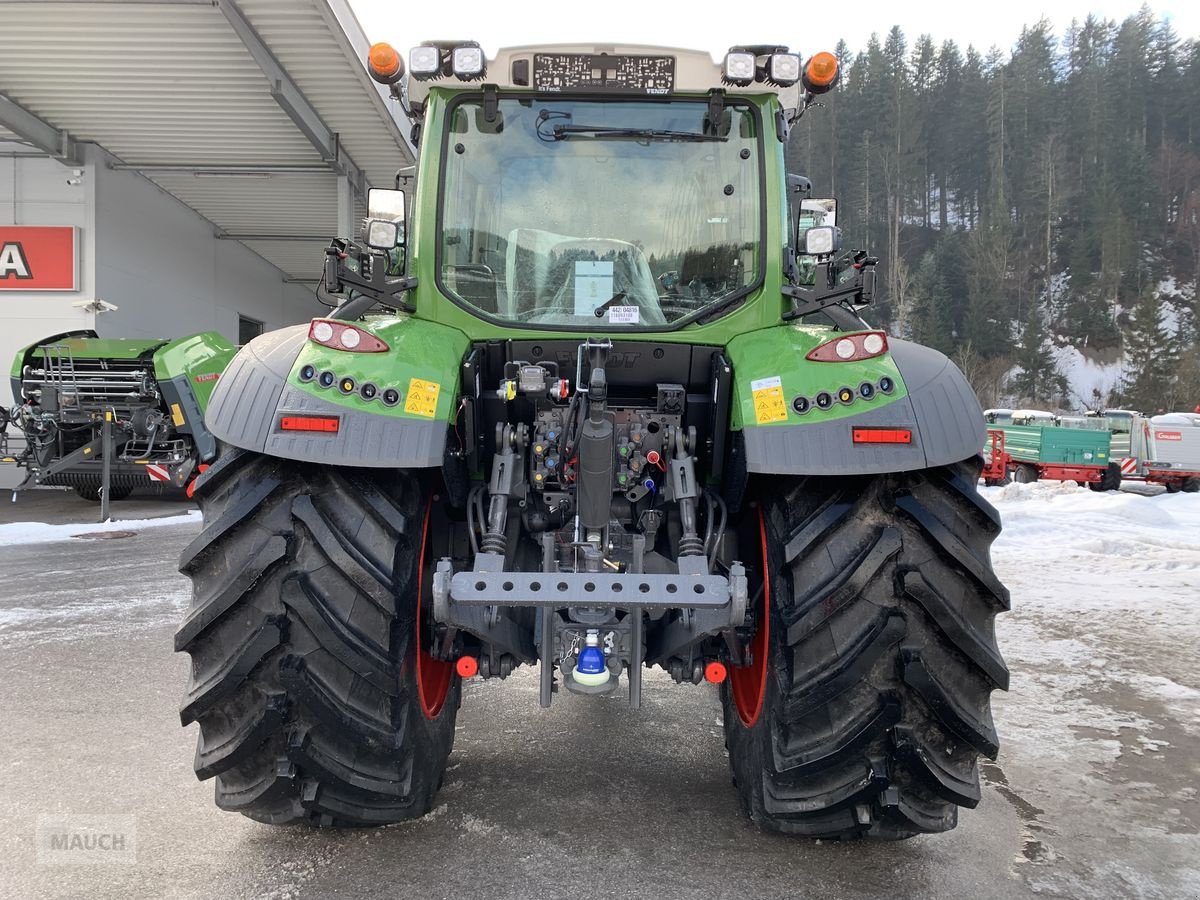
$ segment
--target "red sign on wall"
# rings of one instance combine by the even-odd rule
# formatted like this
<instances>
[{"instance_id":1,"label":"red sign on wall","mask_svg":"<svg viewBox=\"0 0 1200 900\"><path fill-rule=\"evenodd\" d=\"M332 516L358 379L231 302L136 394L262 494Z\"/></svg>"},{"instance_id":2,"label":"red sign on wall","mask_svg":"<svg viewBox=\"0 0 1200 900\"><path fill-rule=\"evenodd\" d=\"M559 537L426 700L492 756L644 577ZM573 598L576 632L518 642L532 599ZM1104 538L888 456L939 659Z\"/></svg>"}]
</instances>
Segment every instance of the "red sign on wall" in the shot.
<instances>
[{"instance_id":1,"label":"red sign on wall","mask_svg":"<svg viewBox=\"0 0 1200 900\"><path fill-rule=\"evenodd\" d=\"M0 226L0 291L72 291L78 289L78 229L71 227Z\"/></svg>"}]
</instances>

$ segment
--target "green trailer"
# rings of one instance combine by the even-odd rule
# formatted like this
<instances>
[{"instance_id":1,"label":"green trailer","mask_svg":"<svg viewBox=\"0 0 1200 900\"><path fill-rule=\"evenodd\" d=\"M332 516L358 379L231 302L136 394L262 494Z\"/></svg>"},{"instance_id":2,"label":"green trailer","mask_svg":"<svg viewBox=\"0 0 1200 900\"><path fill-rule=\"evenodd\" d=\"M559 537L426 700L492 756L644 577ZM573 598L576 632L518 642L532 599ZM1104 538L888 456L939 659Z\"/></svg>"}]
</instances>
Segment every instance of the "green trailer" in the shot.
<instances>
[{"instance_id":1,"label":"green trailer","mask_svg":"<svg viewBox=\"0 0 1200 900\"><path fill-rule=\"evenodd\" d=\"M1001 432L1006 471L1016 482L1027 483L1039 480L1077 481L1099 491L1114 490L1120 487L1120 467L1110 461L1111 435L1107 430L1046 425L1007 425L993 430Z\"/></svg>"}]
</instances>

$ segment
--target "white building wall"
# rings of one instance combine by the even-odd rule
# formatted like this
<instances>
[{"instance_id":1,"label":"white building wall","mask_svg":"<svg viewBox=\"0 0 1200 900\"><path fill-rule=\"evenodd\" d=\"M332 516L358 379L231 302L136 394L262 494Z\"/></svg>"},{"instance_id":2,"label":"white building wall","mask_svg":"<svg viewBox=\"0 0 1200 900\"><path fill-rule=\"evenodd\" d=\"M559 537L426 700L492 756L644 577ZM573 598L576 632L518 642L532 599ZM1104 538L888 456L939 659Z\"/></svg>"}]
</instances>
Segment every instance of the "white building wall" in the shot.
<instances>
[{"instance_id":1,"label":"white building wall","mask_svg":"<svg viewBox=\"0 0 1200 900\"><path fill-rule=\"evenodd\" d=\"M16 350L46 336L71 330L93 328L103 337L175 337L213 329L237 342L239 313L264 322L266 331L307 320L322 311L309 286L285 283L282 273L239 243L214 239L215 226L137 173L108 169L102 148L82 144L87 159L79 185L68 184L75 171L47 158L20 158L5 154L29 152L25 146L0 143L0 225L72 225L80 227L79 290L72 292L0 292L0 404L13 403L8 375ZM114 303L118 310L95 314L72 305L98 299ZM12 466L0 466L0 489L11 486L17 474Z\"/></svg>"},{"instance_id":2,"label":"white building wall","mask_svg":"<svg viewBox=\"0 0 1200 900\"><path fill-rule=\"evenodd\" d=\"M178 336L205 330L217 330L231 340L238 340L238 314L264 322L266 331L312 318L322 310L309 287L284 283L282 274L239 242L215 239L215 226L137 173L109 169L99 159L95 167L96 223L96 255L95 278L97 296L120 307L97 317L97 331L105 337L145 337Z\"/></svg>"},{"instance_id":3,"label":"white building wall","mask_svg":"<svg viewBox=\"0 0 1200 900\"><path fill-rule=\"evenodd\" d=\"M18 291L0 291L0 365L6 380L0 395L0 404L9 405L12 400L7 378L14 355L19 348L51 334L93 327L93 314L71 304L94 299L93 265L94 253L93 201L94 183L89 166L85 166L78 185L68 185L68 179L74 179L73 171L50 159L3 155L30 151L27 146L0 142L0 225L55 226L79 226L78 290L74 292Z\"/></svg>"}]
</instances>

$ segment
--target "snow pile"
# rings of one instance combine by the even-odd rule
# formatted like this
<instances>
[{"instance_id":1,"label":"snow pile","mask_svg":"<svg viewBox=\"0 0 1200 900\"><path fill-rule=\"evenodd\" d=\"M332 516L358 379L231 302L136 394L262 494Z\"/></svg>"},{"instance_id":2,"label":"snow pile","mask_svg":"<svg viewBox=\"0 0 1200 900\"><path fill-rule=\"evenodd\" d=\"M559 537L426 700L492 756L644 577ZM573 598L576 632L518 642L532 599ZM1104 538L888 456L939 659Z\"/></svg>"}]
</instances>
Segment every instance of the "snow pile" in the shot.
<instances>
[{"instance_id":1,"label":"snow pile","mask_svg":"<svg viewBox=\"0 0 1200 900\"><path fill-rule=\"evenodd\" d=\"M67 540L78 535L90 535L99 533L139 531L152 528L193 523L199 525L202 514L197 510L191 510L185 514L151 519L116 521L111 519L101 524L51 524L32 522L22 522L0 525L0 547L25 544L46 543Z\"/></svg>"},{"instance_id":2,"label":"snow pile","mask_svg":"<svg viewBox=\"0 0 1200 900\"><path fill-rule=\"evenodd\" d=\"M1000 511L1004 530L992 549L998 567L1007 556L1021 559L1017 580L1023 584L1037 566L1050 565L1057 571L1072 569L1070 560L1088 561L1077 568L1070 585L1080 588L1098 568L1103 570L1144 571L1160 567L1184 576L1189 595L1179 598L1200 609L1200 596L1194 592L1200 581L1200 494L1146 494L1129 491L1101 493L1080 487L1072 482L1039 482L980 489L986 498ZM1126 596L1109 581L1101 591L1120 601ZM1045 583L1043 571L1036 576L1039 586ZM1103 565L1091 558L1098 555L1104 558Z\"/></svg>"}]
</instances>

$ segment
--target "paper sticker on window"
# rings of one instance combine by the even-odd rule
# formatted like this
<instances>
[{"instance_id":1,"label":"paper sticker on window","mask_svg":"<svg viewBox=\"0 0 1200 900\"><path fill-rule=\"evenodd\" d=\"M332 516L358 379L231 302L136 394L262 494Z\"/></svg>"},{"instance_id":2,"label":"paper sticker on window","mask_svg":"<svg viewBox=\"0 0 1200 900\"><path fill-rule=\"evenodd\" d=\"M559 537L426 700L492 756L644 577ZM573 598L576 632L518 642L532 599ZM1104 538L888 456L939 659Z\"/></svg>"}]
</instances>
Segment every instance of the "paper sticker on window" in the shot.
<instances>
[{"instance_id":1,"label":"paper sticker on window","mask_svg":"<svg viewBox=\"0 0 1200 900\"><path fill-rule=\"evenodd\" d=\"M612 261L575 261L575 289L574 312L575 316L593 316L597 307L614 297L614 265Z\"/></svg>"},{"instance_id":2,"label":"paper sticker on window","mask_svg":"<svg viewBox=\"0 0 1200 900\"><path fill-rule=\"evenodd\" d=\"M787 421L787 414L781 379L778 375L752 381L751 386L757 424Z\"/></svg>"},{"instance_id":3,"label":"paper sticker on window","mask_svg":"<svg viewBox=\"0 0 1200 900\"><path fill-rule=\"evenodd\" d=\"M609 324L638 324L640 320L640 308L636 306L614 306L608 308L608 320Z\"/></svg>"},{"instance_id":4,"label":"paper sticker on window","mask_svg":"<svg viewBox=\"0 0 1200 900\"><path fill-rule=\"evenodd\" d=\"M414 378L410 381L404 408L405 413L431 418L435 417L440 389L439 383Z\"/></svg>"}]
</instances>

